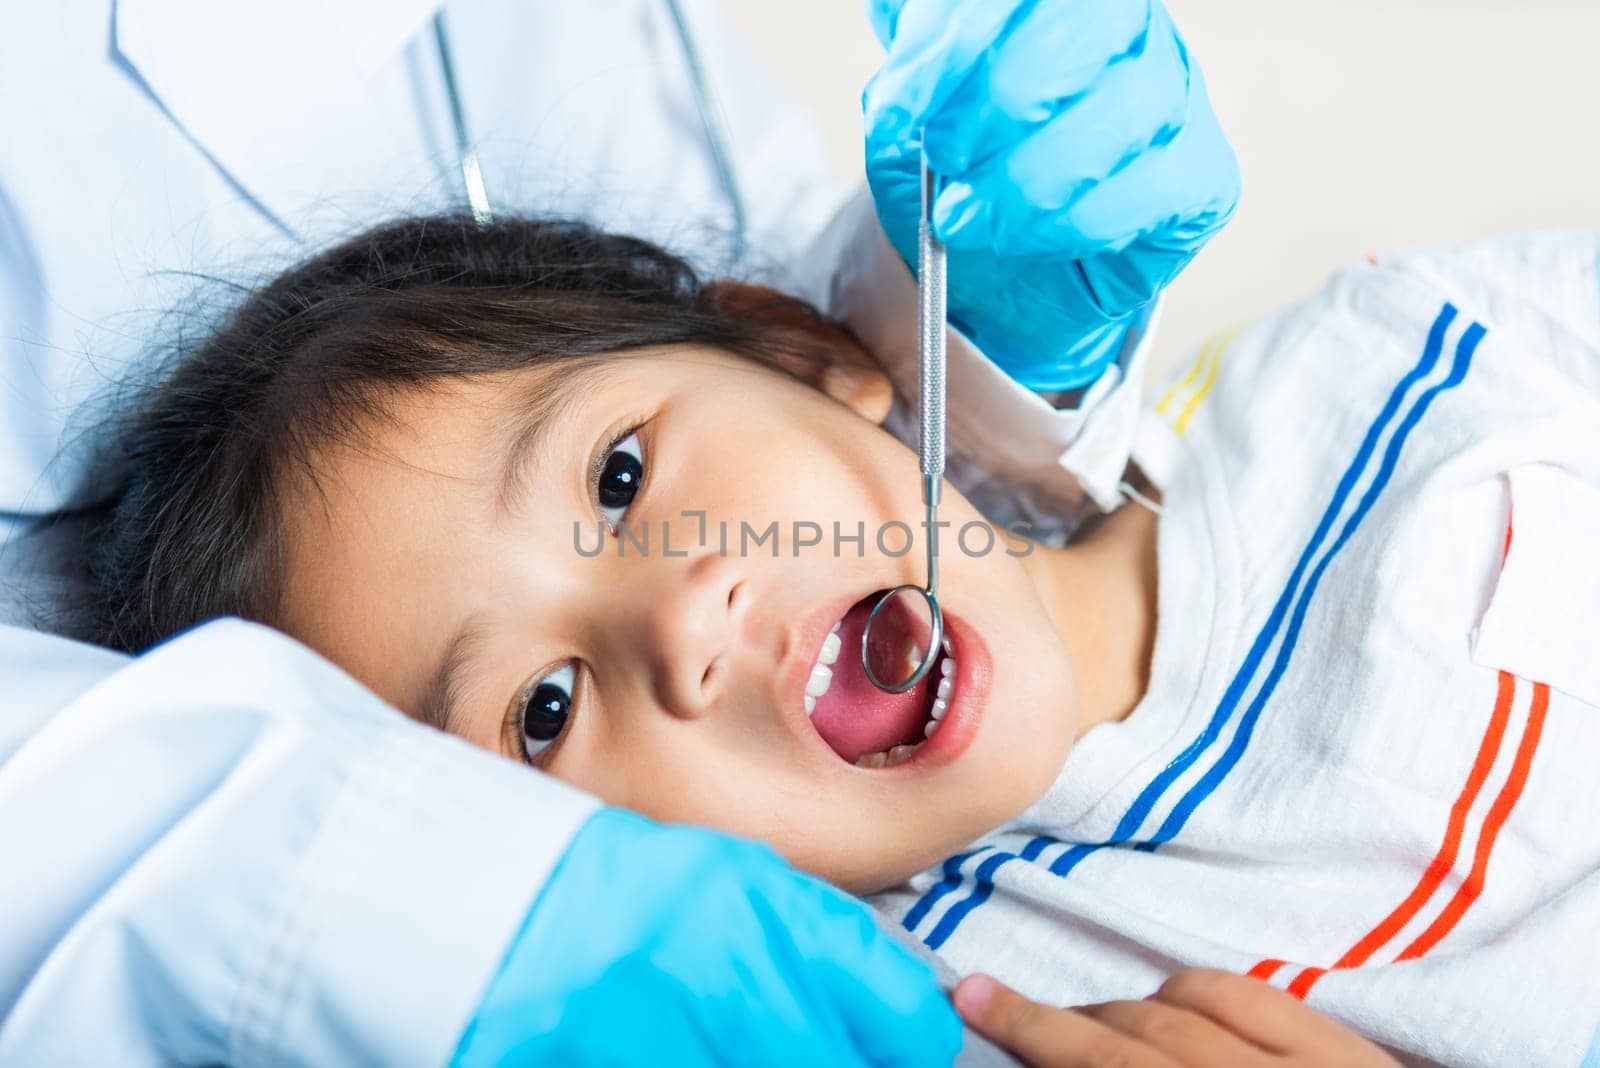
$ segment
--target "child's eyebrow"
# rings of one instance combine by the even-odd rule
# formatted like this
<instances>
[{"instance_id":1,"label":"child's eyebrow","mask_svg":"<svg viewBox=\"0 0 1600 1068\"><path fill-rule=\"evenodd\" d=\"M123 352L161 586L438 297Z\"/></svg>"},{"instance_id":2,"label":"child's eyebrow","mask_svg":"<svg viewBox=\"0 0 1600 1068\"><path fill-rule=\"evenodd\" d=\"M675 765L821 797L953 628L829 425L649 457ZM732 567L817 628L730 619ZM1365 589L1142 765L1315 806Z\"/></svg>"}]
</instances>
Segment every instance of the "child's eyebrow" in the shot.
<instances>
[{"instance_id":1,"label":"child's eyebrow","mask_svg":"<svg viewBox=\"0 0 1600 1068\"><path fill-rule=\"evenodd\" d=\"M437 670L425 689L415 715L418 721L446 733L460 733L455 730L462 668L471 657L472 650L483 635L480 617L474 616L467 620L449 644Z\"/></svg>"},{"instance_id":2,"label":"child's eyebrow","mask_svg":"<svg viewBox=\"0 0 1600 1068\"><path fill-rule=\"evenodd\" d=\"M543 445L556 435L556 428L598 388L602 376L594 373L601 365L600 359L572 358L552 366L515 406L499 449L500 458L496 497L497 511L502 516L516 513L523 507L528 490L530 468L548 458ZM573 462L582 463L588 457L576 457Z\"/></svg>"}]
</instances>

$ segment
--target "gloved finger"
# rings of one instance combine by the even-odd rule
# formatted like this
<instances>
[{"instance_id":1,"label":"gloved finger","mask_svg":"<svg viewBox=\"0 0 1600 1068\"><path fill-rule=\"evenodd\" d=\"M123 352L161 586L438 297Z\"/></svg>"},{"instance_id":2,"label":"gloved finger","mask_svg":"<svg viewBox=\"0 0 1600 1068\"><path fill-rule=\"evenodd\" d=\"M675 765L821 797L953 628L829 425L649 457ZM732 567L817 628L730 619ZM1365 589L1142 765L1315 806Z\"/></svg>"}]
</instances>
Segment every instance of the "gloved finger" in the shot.
<instances>
[{"instance_id":1,"label":"gloved finger","mask_svg":"<svg viewBox=\"0 0 1600 1068\"><path fill-rule=\"evenodd\" d=\"M974 253L950 258L950 320L976 342L987 356L1015 380L1031 389L1045 391L1077 388L1097 380L1119 353L1123 331L1117 328L1122 319L1107 316L1093 300L1077 261L1053 258L1008 262Z\"/></svg>"},{"instance_id":2,"label":"gloved finger","mask_svg":"<svg viewBox=\"0 0 1600 1068\"><path fill-rule=\"evenodd\" d=\"M1083 238L1089 247L1120 248L1145 235L1167 234L1200 243L1224 223L1237 205L1241 185L1237 161L1207 101L1203 77L1195 70L1190 107L1176 136L1164 146L1142 153L1114 175L1088 189L1057 217L1056 225Z\"/></svg>"},{"instance_id":3,"label":"gloved finger","mask_svg":"<svg viewBox=\"0 0 1600 1068\"><path fill-rule=\"evenodd\" d=\"M880 44L887 49L894 36L900 11L905 6L906 0L867 0L866 7L867 18Z\"/></svg>"},{"instance_id":4,"label":"gloved finger","mask_svg":"<svg viewBox=\"0 0 1600 1068\"><path fill-rule=\"evenodd\" d=\"M1085 282L1098 308L1110 318L1127 314L1146 304L1178 275L1198 251L1231 217L1239 198L1239 172L1233 154L1208 114L1198 117L1168 149L1142 157L1112 179L1090 190L1052 223L1061 231L1077 235L1084 249L1097 248L1101 251L1078 254Z\"/></svg>"},{"instance_id":5,"label":"gloved finger","mask_svg":"<svg viewBox=\"0 0 1600 1068\"><path fill-rule=\"evenodd\" d=\"M894 20L893 33L884 64L864 90L863 104L868 144L920 143L920 131L928 119L961 84L1012 15L1013 5L985 0L907 0Z\"/></svg>"},{"instance_id":6,"label":"gloved finger","mask_svg":"<svg viewBox=\"0 0 1600 1068\"><path fill-rule=\"evenodd\" d=\"M1149 301L1175 278L1232 213L1232 199L1218 205L1195 208L1154 225L1148 232L1122 248L1082 259L1083 274L1096 303L1108 315L1121 315Z\"/></svg>"},{"instance_id":7,"label":"gloved finger","mask_svg":"<svg viewBox=\"0 0 1600 1068\"><path fill-rule=\"evenodd\" d=\"M949 248L1015 248L1016 242L1027 244L1030 254L1061 253L1074 243L1075 235L1045 221L1060 214L1088 190L1109 179L1147 153L1159 152L1179 135L1190 106L1188 63L1176 55L1180 46L1172 35L1151 35L1145 48L1169 50L1169 56L1152 58L1155 79L1130 63L1110 68L1092 90L1012 148L946 181L935 207L935 224Z\"/></svg>"},{"instance_id":8,"label":"gloved finger","mask_svg":"<svg viewBox=\"0 0 1600 1068\"><path fill-rule=\"evenodd\" d=\"M1057 256L1013 261L984 251L950 256L948 263L951 318L965 320L974 314L989 322L1015 324L1060 324L1057 330L1041 329L1027 331L1031 333L1068 335L1082 328L1082 324L1099 322L1107 318L1088 293L1078 262ZM1052 352L1008 352L1003 355L1010 361L1047 359ZM998 360L1001 354L985 350L987 355ZM1005 278L1004 286L995 286L995 278Z\"/></svg>"},{"instance_id":9,"label":"gloved finger","mask_svg":"<svg viewBox=\"0 0 1600 1068\"><path fill-rule=\"evenodd\" d=\"M1151 28L1152 7L1147 3L1124 0L1041 0L1023 13L979 59L972 72L927 121L925 140L932 168L943 174L959 174L984 159L1012 147L1091 90L1110 67L1146 60L1153 53L1142 45Z\"/></svg>"},{"instance_id":10,"label":"gloved finger","mask_svg":"<svg viewBox=\"0 0 1600 1068\"><path fill-rule=\"evenodd\" d=\"M787 884L792 900L782 902L781 916L805 918L804 925L786 925L798 956L793 973L816 985L815 998L826 1003L819 1008L836 1016L849 1033L856 1049L872 1065L949 1063L961 1046L961 1023L937 983L930 967L884 933L865 906L831 887L813 880L798 879Z\"/></svg>"},{"instance_id":11,"label":"gloved finger","mask_svg":"<svg viewBox=\"0 0 1600 1068\"><path fill-rule=\"evenodd\" d=\"M870 146L866 169L868 180L879 218L892 245L908 264L916 263L917 235L921 212L920 159L917 147L892 143L882 146Z\"/></svg>"},{"instance_id":12,"label":"gloved finger","mask_svg":"<svg viewBox=\"0 0 1600 1068\"><path fill-rule=\"evenodd\" d=\"M1105 318L1124 318L1145 306L1189 264L1201 246L1188 241L1166 242L1157 234L1125 249L1075 261L1082 272L1085 286L1093 305Z\"/></svg>"}]
</instances>

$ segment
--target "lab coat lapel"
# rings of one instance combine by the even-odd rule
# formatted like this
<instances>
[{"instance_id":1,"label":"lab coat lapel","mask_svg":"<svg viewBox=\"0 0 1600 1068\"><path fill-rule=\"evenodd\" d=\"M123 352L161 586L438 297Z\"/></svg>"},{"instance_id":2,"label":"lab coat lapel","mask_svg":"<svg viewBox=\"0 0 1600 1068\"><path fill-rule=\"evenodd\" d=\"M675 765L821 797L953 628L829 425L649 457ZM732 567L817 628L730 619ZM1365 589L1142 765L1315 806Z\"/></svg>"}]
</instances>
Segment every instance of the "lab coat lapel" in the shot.
<instances>
[{"instance_id":1,"label":"lab coat lapel","mask_svg":"<svg viewBox=\"0 0 1600 1068\"><path fill-rule=\"evenodd\" d=\"M321 179L351 154L350 130L371 128L365 120L372 78L417 31L438 6L439 0L279 0L268 3L218 3L213 0L114 0L111 49L174 122L243 194L292 234L296 209L319 194Z\"/></svg>"}]
</instances>

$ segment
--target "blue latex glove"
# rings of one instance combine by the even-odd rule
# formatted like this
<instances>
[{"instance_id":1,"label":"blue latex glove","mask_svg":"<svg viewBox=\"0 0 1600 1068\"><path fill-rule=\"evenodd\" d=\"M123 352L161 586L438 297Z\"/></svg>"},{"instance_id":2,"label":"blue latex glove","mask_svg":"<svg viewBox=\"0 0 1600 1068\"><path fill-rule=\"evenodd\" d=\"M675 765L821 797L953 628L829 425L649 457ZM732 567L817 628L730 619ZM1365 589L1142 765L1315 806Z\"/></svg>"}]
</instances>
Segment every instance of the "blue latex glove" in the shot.
<instances>
[{"instance_id":1,"label":"blue latex glove","mask_svg":"<svg viewBox=\"0 0 1600 1068\"><path fill-rule=\"evenodd\" d=\"M961 1024L927 967L881 932L865 906L825 884L796 872L767 848L709 832L661 826L617 809L604 809L579 831L532 910L457 1049L456 1064L508 1064L737 1063L772 1065L948 1065L961 1045Z\"/></svg>"},{"instance_id":2,"label":"blue latex glove","mask_svg":"<svg viewBox=\"0 0 1600 1068\"><path fill-rule=\"evenodd\" d=\"M931 169L941 178L934 225L948 248L950 320L1020 383L1038 390L1070 389L1090 383L1115 359L1130 324L1232 214L1240 191L1237 162L1213 115L1201 74L1159 0L868 0L869 14L888 57L864 93L867 171L884 229L901 255L914 265L919 207L919 153L925 136Z\"/></svg>"}]
</instances>

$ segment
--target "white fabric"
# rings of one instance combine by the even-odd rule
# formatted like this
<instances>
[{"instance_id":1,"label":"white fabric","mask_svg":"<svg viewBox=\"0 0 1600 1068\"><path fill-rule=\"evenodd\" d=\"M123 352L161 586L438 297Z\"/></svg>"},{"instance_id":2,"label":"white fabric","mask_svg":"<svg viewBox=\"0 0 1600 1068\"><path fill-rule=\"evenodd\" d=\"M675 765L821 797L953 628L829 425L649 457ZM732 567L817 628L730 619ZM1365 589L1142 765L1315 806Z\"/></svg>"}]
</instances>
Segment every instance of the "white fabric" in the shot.
<instances>
[{"instance_id":1,"label":"white fabric","mask_svg":"<svg viewBox=\"0 0 1600 1068\"><path fill-rule=\"evenodd\" d=\"M436 1064L444 1061L564 845L596 805L584 795L406 719L352 680L282 636L235 620L189 632L136 661L38 634L0 627L0 676L8 680L0 718L0 850L6 865L5 919L0 932L0 1064Z\"/></svg>"},{"instance_id":2,"label":"white fabric","mask_svg":"<svg viewBox=\"0 0 1600 1068\"><path fill-rule=\"evenodd\" d=\"M1309 983L1308 1002L1414 1059L1459 1065L1574 1064L1584 1057L1600 1013L1595 916L1600 913L1600 706L1593 702L1597 493L1600 489L1600 234L1534 236L1391 258L1345 270L1319 295L1206 350L1144 424L1135 457L1161 486L1159 617L1149 691L1127 720L1085 734L1048 794L1015 823L878 902L961 971L987 970L1041 999L1060 1004L1149 995L1172 970L1193 964L1263 974L1279 986Z\"/></svg>"},{"instance_id":3,"label":"white fabric","mask_svg":"<svg viewBox=\"0 0 1600 1068\"><path fill-rule=\"evenodd\" d=\"M1473 659L1480 664L1505 668L1527 677L1540 679L1600 708L1600 487L1561 467L1542 463L1522 465L1508 473L1516 536L1482 622L1473 639Z\"/></svg>"}]
</instances>

